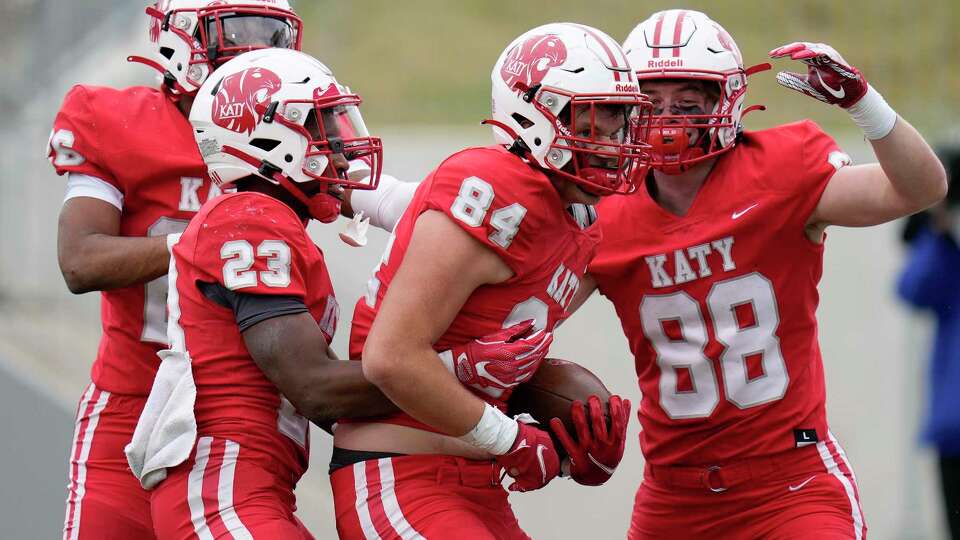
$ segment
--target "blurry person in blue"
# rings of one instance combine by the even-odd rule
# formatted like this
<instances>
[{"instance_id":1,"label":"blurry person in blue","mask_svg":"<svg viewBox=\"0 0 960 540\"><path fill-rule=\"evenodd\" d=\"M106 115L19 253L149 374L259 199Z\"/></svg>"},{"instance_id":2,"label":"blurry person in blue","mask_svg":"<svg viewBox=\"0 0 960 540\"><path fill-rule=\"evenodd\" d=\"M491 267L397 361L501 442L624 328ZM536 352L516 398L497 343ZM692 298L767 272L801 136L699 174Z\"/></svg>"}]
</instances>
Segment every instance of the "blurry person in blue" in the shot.
<instances>
[{"instance_id":1,"label":"blurry person in blue","mask_svg":"<svg viewBox=\"0 0 960 540\"><path fill-rule=\"evenodd\" d=\"M936 320L935 337L931 353L929 373L930 379L926 417L922 438L936 447L939 457L940 478L951 538L960 540L960 144L944 148L937 152L947 171L950 184L947 196L943 202L922 213L910 217L902 235L910 249L904 269L900 276L897 289L900 297L914 307L932 313Z\"/></svg>"}]
</instances>

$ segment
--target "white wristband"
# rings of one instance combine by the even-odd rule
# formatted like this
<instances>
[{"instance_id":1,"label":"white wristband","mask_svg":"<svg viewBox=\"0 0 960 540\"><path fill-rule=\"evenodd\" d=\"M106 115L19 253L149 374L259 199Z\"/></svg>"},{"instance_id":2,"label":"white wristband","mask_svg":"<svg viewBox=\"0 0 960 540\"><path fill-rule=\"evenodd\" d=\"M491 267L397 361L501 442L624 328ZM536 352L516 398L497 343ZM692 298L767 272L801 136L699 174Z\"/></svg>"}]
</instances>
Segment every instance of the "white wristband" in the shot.
<instances>
[{"instance_id":1,"label":"white wristband","mask_svg":"<svg viewBox=\"0 0 960 540\"><path fill-rule=\"evenodd\" d=\"M480 420L472 430L459 438L459 439L478 447L494 455L503 455L509 451L516 439L519 429L517 421L509 418L502 412L489 404L485 403L485 408Z\"/></svg>"},{"instance_id":2,"label":"white wristband","mask_svg":"<svg viewBox=\"0 0 960 540\"><path fill-rule=\"evenodd\" d=\"M889 106L880 93L875 90L872 86L868 86L868 92L858 101L847 109L855 124L863 130L867 139L872 140L882 139L890 133L894 127L898 116L896 112Z\"/></svg>"}]
</instances>

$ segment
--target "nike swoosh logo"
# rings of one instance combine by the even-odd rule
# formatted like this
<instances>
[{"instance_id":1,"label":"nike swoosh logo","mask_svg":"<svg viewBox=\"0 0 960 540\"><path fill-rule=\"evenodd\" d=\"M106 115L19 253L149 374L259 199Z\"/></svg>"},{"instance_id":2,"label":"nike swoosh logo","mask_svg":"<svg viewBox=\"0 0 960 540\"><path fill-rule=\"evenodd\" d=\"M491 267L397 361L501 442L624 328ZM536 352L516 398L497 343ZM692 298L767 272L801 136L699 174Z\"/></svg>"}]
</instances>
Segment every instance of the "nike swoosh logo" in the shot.
<instances>
[{"instance_id":1,"label":"nike swoosh logo","mask_svg":"<svg viewBox=\"0 0 960 540\"><path fill-rule=\"evenodd\" d=\"M735 220L739 218L760 204L756 203L751 206L745 209L740 211L734 212L731 216L732 219Z\"/></svg>"},{"instance_id":2,"label":"nike swoosh logo","mask_svg":"<svg viewBox=\"0 0 960 540\"><path fill-rule=\"evenodd\" d=\"M468 363L466 354L462 354L457 360L457 373L459 374L461 367L471 376L475 375L505 386L507 386L488 374L484 367L490 362L482 362L471 368ZM496 386L486 386L482 384L471 384L470 386L476 390L496 399L498 399L504 394L504 389Z\"/></svg>"},{"instance_id":3,"label":"nike swoosh logo","mask_svg":"<svg viewBox=\"0 0 960 540\"><path fill-rule=\"evenodd\" d=\"M615 469L607 466L599 462L589 453L587 453L587 458L596 466L609 476L610 476L614 473Z\"/></svg>"},{"instance_id":4,"label":"nike swoosh logo","mask_svg":"<svg viewBox=\"0 0 960 540\"><path fill-rule=\"evenodd\" d=\"M793 492L802 489L805 485L812 481L818 475L814 475L799 484L795 486L792 485L788 486L788 491Z\"/></svg>"},{"instance_id":5,"label":"nike swoosh logo","mask_svg":"<svg viewBox=\"0 0 960 540\"><path fill-rule=\"evenodd\" d=\"M523 439L512 452L509 452L512 454L529 447L529 445L526 439Z\"/></svg>"},{"instance_id":6,"label":"nike swoosh logo","mask_svg":"<svg viewBox=\"0 0 960 540\"><path fill-rule=\"evenodd\" d=\"M537 456L541 470L543 483L546 484L547 479L546 476L546 468L544 459L543 454L546 449L544 445L540 444L537 448Z\"/></svg>"},{"instance_id":7,"label":"nike swoosh logo","mask_svg":"<svg viewBox=\"0 0 960 540\"><path fill-rule=\"evenodd\" d=\"M498 379L484 368L491 363L488 361L483 361L477 363L475 367L478 376L491 382L502 387L506 387L515 386L506 383Z\"/></svg>"},{"instance_id":8,"label":"nike swoosh logo","mask_svg":"<svg viewBox=\"0 0 960 540\"><path fill-rule=\"evenodd\" d=\"M841 99L845 97L845 91L842 87L838 89L835 89L826 84L822 78L820 71L816 70L817 75L820 83L827 91L837 99Z\"/></svg>"}]
</instances>

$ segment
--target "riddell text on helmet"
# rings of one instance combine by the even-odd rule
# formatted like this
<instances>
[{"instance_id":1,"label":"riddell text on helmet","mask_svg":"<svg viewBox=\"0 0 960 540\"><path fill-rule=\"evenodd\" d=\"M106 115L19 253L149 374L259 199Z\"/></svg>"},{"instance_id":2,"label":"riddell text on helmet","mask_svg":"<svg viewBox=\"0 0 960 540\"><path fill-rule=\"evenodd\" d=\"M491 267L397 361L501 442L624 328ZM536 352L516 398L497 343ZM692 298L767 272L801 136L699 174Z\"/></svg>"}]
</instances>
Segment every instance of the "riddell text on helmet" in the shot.
<instances>
[{"instance_id":1,"label":"riddell text on helmet","mask_svg":"<svg viewBox=\"0 0 960 540\"><path fill-rule=\"evenodd\" d=\"M677 58L672 58L668 59L664 59L648 60L648 68L658 68L683 67L683 59Z\"/></svg>"}]
</instances>

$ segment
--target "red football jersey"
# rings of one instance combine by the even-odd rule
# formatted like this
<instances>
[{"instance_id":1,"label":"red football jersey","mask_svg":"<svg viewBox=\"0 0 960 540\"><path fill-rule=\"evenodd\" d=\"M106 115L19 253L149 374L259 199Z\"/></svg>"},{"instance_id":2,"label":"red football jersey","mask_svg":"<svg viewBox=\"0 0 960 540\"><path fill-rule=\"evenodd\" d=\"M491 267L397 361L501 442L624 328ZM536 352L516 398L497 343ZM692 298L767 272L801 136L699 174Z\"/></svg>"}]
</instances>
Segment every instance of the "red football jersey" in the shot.
<instances>
[{"instance_id":1,"label":"red football jersey","mask_svg":"<svg viewBox=\"0 0 960 540\"><path fill-rule=\"evenodd\" d=\"M332 340L339 311L322 253L307 235L304 224L288 206L266 195L250 192L226 195L205 204L174 247L175 268L171 269L170 279L176 282L176 291L171 291L171 305L176 302L171 334L174 345L182 342L191 360L197 395L194 407L199 435L222 437L239 443L251 459L261 460L264 467L274 472L279 466L295 483L306 469L309 450L308 423L280 393L249 355L232 310L209 300L197 286L197 282L218 283L235 292L246 294L294 296L301 298L324 333L328 343Z\"/></svg>"},{"instance_id":2,"label":"red football jersey","mask_svg":"<svg viewBox=\"0 0 960 540\"><path fill-rule=\"evenodd\" d=\"M599 228L594 226L583 230L567 211L557 191L543 173L499 146L465 149L447 159L421 184L389 241L380 265L368 285L368 292L357 302L351 331L350 357L358 360L381 301L399 267L412 235L416 218L427 210L441 211L473 237L497 253L515 274L507 282L478 288L468 299L448 328L434 345L435 350L442 351L528 319L535 319L538 328L551 330L569 315L566 309L576 292L599 240ZM431 429L405 415L398 415L385 421ZM483 394L477 394L492 403L502 405Z\"/></svg>"},{"instance_id":3,"label":"red football jersey","mask_svg":"<svg viewBox=\"0 0 960 540\"><path fill-rule=\"evenodd\" d=\"M613 302L630 345L643 398L638 413L642 425L641 444L646 460L657 465L711 465L733 459L777 452L827 439L824 377L815 316L824 245L811 242L805 235L805 225L833 173L849 161L832 139L811 122L803 122L746 134L733 150L720 157L686 215L680 218L659 207L645 188L633 196L607 198L597 211L605 238L589 268L603 294Z\"/></svg>"},{"instance_id":4,"label":"red football jersey","mask_svg":"<svg viewBox=\"0 0 960 540\"><path fill-rule=\"evenodd\" d=\"M221 193L208 178L189 123L173 102L159 90L143 87L120 89L77 85L71 89L55 119L49 143L49 158L58 174L72 173L93 176L114 186L124 197L119 234L123 236L156 236L182 231L204 201ZM144 395L149 393L159 362L156 352L166 345L166 277L160 277L148 283L102 292L101 313L103 333L91 376L97 387L114 393Z\"/></svg>"}]
</instances>

